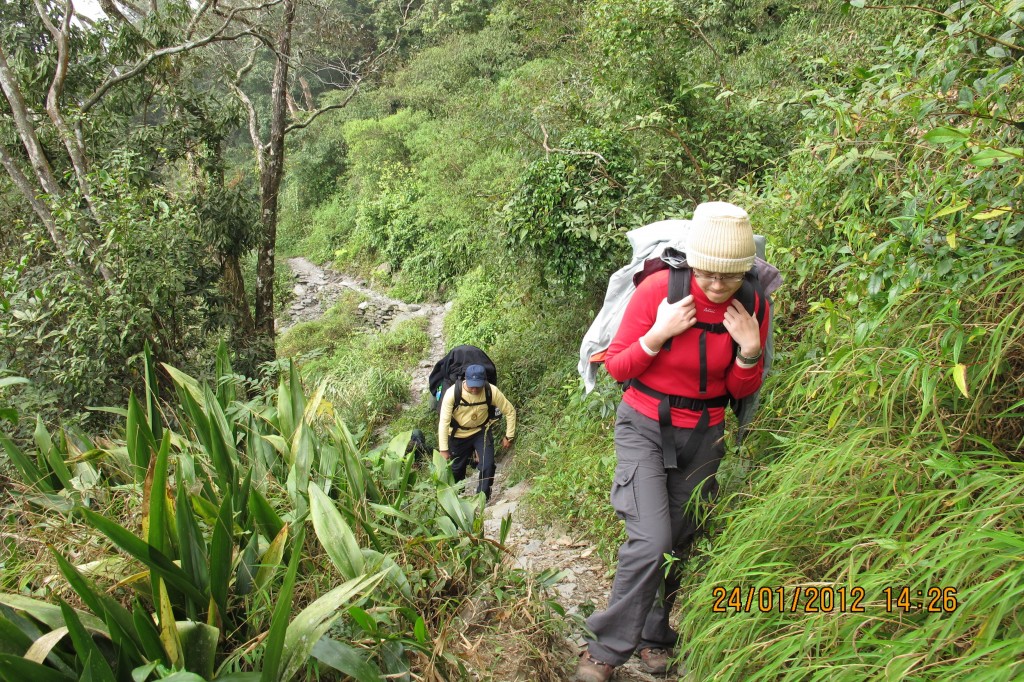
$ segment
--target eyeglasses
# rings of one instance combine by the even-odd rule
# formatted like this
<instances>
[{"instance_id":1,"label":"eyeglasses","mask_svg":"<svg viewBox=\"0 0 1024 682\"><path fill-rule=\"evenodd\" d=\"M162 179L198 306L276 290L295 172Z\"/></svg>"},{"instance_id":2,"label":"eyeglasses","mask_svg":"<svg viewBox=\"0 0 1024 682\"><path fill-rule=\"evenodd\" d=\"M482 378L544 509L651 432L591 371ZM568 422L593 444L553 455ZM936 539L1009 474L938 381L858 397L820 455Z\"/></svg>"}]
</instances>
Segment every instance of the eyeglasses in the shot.
<instances>
[{"instance_id":1,"label":"eyeglasses","mask_svg":"<svg viewBox=\"0 0 1024 682\"><path fill-rule=\"evenodd\" d=\"M713 273L694 269L693 272L696 278L707 281L716 281L726 283L734 283L742 281L744 277L744 274L727 274Z\"/></svg>"}]
</instances>

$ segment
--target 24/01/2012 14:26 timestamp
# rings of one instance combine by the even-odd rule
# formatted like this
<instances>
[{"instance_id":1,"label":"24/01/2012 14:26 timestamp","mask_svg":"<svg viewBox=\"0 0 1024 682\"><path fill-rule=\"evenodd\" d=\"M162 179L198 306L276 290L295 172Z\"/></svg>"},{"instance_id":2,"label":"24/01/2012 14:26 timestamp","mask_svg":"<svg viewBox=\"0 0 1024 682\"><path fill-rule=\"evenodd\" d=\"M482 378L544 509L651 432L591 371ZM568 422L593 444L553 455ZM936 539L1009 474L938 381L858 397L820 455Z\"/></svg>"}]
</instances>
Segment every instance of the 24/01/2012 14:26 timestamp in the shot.
<instances>
[{"instance_id":1,"label":"24/01/2012 14:26 timestamp","mask_svg":"<svg viewBox=\"0 0 1024 682\"><path fill-rule=\"evenodd\" d=\"M863 587L841 588L812 586L744 588L737 586L732 588L716 587L712 589L712 612L781 612L800 613L838 612L861 613L866 611L866 591ZM888 587L882 590L885 612L901 612L952 613L958 606L957 589L953 587L929 587L922 591L904 587Z\"/></svg>"}]
</instances>

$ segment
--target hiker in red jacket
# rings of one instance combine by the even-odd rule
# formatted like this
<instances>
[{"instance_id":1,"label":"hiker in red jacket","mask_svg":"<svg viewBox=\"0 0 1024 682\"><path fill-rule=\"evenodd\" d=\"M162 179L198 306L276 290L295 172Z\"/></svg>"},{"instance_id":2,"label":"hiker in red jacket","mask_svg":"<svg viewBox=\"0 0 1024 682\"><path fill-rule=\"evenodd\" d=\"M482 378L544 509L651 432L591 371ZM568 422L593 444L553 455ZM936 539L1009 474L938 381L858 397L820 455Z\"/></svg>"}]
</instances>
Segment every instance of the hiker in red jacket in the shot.
<instances>
[{"instance_id":1,"label":"hiker in red jacket","mask_svg":"<svg viewBox=\"0 0 1024 682\"><path fill-rule=\"evenodd\" d=\"M680 581L677 571L701 529L697 518L683 511L694 493L708 500L717 490L715 475L724 452L724 414L730 398L739 399L754 393L762 383L763 355L769 325L767 305L760 325L757 315L749 313L736 297L755 261L755 242L746 211L726 202L708 202L696 207L686 247L687 264L692 270L689 296L668 304L669 269L656 272L640 282L630 300L621 323L604 359L609 374L627 386L617 412L615 431L616 467L610 499L618 517L625 521L628 539L619 549L617 570L606 610L593 614L586 622L592 635L581 653L575 679L579 682L607 682L615 669L637 652L646 671L663 674L679 635L669 627L669 617ZM681 559L665 578L665 554Z\"/></svg>"}]
</instances>

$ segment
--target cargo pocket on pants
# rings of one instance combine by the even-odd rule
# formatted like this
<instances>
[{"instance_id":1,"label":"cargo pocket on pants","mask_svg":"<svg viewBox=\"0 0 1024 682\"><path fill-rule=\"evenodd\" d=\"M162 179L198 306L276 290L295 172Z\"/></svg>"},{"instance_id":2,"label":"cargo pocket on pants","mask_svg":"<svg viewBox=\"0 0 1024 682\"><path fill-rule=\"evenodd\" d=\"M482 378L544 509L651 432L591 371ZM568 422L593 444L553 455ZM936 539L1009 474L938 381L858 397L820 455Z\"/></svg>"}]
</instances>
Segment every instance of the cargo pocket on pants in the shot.
<instances>
[{"instance_id":1,"label":"cargo pocket on pants","mask_svg":"<svg viewBox=\"0 0 1024 682\"><path fill-rule=\"evenodd\" d=\"M617 464L611 490L611 503L616 513L617 517L623 520L639 520L635 484L635 477L639 464L635 462L626 462Z\"/></svg>"}]
</instances>

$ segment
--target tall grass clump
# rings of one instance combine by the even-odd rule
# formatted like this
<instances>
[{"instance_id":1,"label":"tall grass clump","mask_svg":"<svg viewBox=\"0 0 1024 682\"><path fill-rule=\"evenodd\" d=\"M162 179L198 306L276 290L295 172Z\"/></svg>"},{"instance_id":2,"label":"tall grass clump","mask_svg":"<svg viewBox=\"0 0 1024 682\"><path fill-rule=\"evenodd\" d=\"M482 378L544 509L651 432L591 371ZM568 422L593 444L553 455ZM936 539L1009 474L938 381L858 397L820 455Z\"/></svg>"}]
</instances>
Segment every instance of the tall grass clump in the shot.
<instances>
[{"instance_id":1,"label":"tall grass clump","mask_svg":"<svg viewBox=\"0 0 1024 682\"><path fill-rule=\"evenodd\" d=\"M461 497L442 458L418 465L405 449L408 431L381 448L362 453L347 427L327 410L323 387L307 395L294 365L282 375L276 390L243 401L222 344L215 389L171 367L146 362L147 390L142 400L132 397L126 410L113 410L125 419L123 433L83 443L77 433L52 435L40 427L33 450L4 436L2 445L17 474L16 502L41 510L40 536L47 527L70 527L61 516L69 511L80 523L73 538L86 534L86 543L50 534L49 576L41 574L0 591L0 679L269 680L345 676L362 681L411 678L465 679L469 674L450 625L467 600L485 600L511 617L551 623L552 607L536 601L526 610L518 602L541 586L531 576L502 568L507 522L495 540L484 537L482 496ZM88 462L102 496L85 496L69 468ZM153 380L158 369L173 379L175 397L159 400ZM53 506L63 498L68 509Z\"/></svg>"},{"instance_id":2,"label":"tall grass clump","mask_svg":"<svg viewBox=\"0 0 1024 682\"><path fill-rule=\"evenodd\" d=\"M751 443L758 460L748 484L719 501L713 546L693 568L680 628L691 672L724 680L829 679L1012 680L1024 673L1024 541L1019 530L1024 519L1024 333L1020 326L1024 296L1024 219L1017 208L1020 178L1019 65L1007 43L1020 40L1020 12L999 13L986 3L967 2L947 9L951 30L937 30L925 13L917 42L895 41L873 69L854 73L840 85L806 93L804 115L810 123L808 139L750 201L764 224L774 226L775 258L789 277L778 307L783 338L765 409ZM738 600L711 608L717 595L737 590Z\"/></svg>"},{"instance_id":3,"label":"tall grass clump","mask_svg":"<svg viewBox=\"0 0 1024 682\"><path fill-rule=\"evenodd\" d=\"M358 314L359 297L353 294L342 297L321 319L301 323L288 330L278 342L278 353L283 357L295 358L308 381L325 384L325 396L331 410L358 433L365 435L397 413L399 406L408 399L411 371L430 346L425 317L406 320L379 332Z\"/></svg>"}]
</instances>

